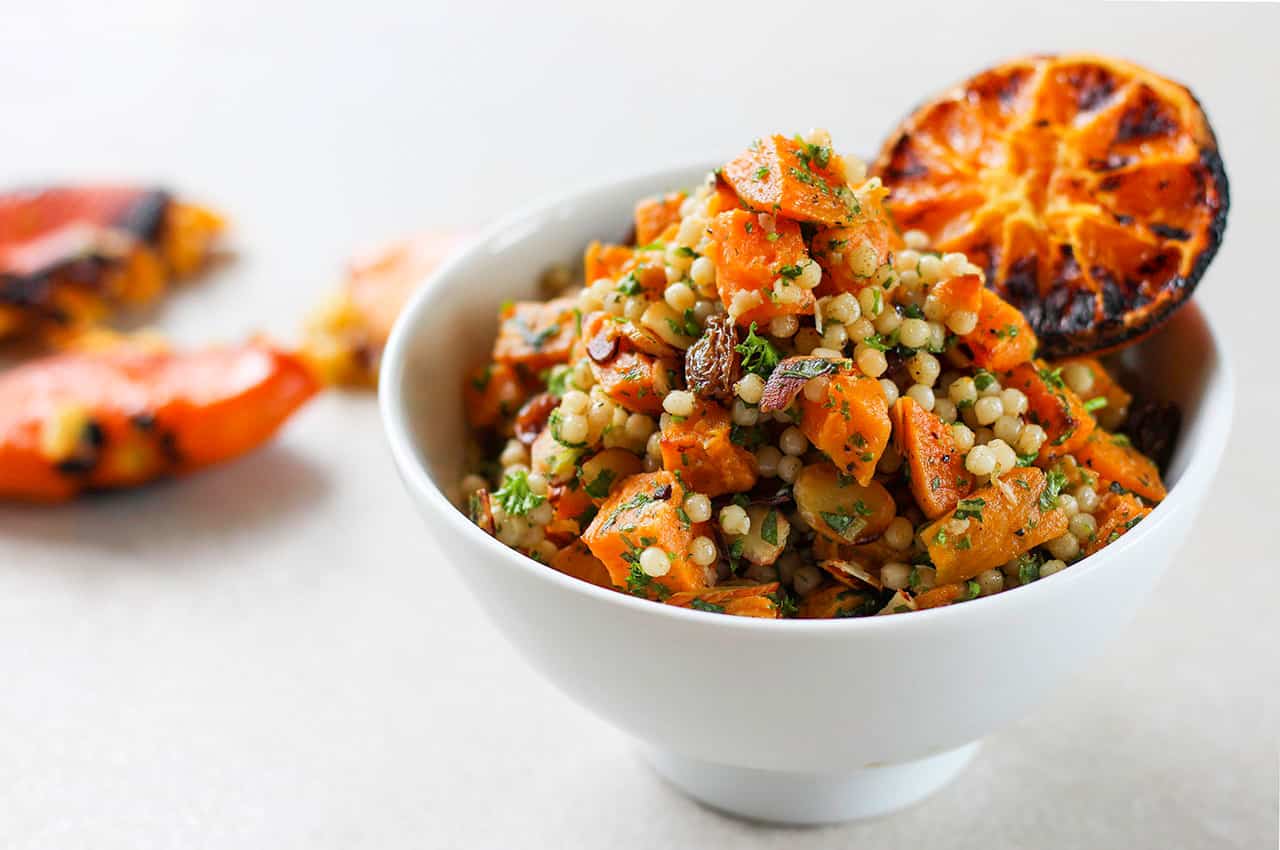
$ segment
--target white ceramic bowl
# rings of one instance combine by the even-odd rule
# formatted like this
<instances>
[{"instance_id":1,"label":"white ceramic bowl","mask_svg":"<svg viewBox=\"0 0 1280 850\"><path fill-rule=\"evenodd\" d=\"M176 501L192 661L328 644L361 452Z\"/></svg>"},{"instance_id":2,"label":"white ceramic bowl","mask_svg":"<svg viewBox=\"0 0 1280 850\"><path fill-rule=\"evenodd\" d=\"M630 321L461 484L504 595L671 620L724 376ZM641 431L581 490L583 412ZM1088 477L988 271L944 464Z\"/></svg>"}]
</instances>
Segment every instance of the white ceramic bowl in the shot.
<instances>
[{"instance_id":1,"label":"white ceramic bowl","mask_svg":"<svg viewBox=\"0 0 1280 850\"><path fill-rule=\"evenodd\" d=\"M1026 587L959 605L898 616L820 621L771 621L712 615L649 602L576 581L512 551L471 524L449 499L460 476L465 432L459 393L465 370L484 361L496 329L496 313L503 299L535 297L537 276L552 262L576 263L589 240L622 238L636 198L697 182L707 168L680 169L614 182L533 207L492 227L427 280L397 322L381 372L381 410L395 461L428 529L491 619L527 661L572 699L638 740L659 772L694 797L723 810L759 820L816 823L883 814L920 799L953 778L973 756L979 739L1032 709L1098 652L1131 617L1188 533L1218 464L1232 415L1232 383L1224 352L1201 311L1189 304L1161 331L1124 355L1164 397L1183 409L1184 426L1169 473L1170 496L1130 533L1082 563Z\"/></svg>"}]
</instances>

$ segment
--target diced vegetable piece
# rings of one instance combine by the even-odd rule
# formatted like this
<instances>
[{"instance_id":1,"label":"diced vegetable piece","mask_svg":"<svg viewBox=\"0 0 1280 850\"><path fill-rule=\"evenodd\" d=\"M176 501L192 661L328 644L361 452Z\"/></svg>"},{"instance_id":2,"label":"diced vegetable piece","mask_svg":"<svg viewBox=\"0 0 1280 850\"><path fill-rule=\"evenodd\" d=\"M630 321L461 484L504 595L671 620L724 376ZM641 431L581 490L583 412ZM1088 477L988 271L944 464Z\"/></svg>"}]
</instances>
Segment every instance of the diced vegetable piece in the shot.
<instances>
[{"instance_id":1,"label":"diced vegetable piece","mask_svg":"<svg viewBox=\"0 0 1280 850\"><path fill-rule=\"evenodd\" d=\"M670 605L715 613L764 618L779 618L780 612L776 601L779 590L778 582L760 584L732 586L721 586L701 591L673 593L667 601Z\"/></svg>"},{"instance_id":2,"label":"diced vegetable piece","mask_svg":"<svg viewBox=\"0 0 1280 850\"><path fill-rule=\"evenodd\" d=\"M980 277L975 274L967 274L941 281L932 288L929 294L943 304L948 314L957 311L981 313L984 288Z\"/></svg>"},{"instance_id":3,"label":"diced vegetable piece","mask_svg":"<svg viewBox=\"0 0 1280 850\"><path fill-rule=\"evenodd\" d=\"M1100 360L1094 357L1081 356L1055 361L1053 366L1062 370L1065 375L1071 368L1084 368L1092 375L1092 386L1088 392L1080 394L1096 421L1105 428L1113 430L1123 421L1132 401L1132 395L1121 386L1107 370Z\"/></svg>"},{"instance_id":4,"label":"diced vegetable piece","mask_svg":"<svg viewBox=\"0 0 1280 850\"><path fill-rule=\"evenodd\" d=\"M870 481L864 485L841 473L828 462L821 462L805 466L796 477L793 488L797 509L806 522L820 535L838 543L851 544L866 542L878 538L896 515L894 500L886 488L878 482Z\"/></svg>"},{"instance_id":5,"label":"diced vegetable piece","mask_svg":"<svg viewBox=\"0 0 1280 850\"><path fill-rule=\"evenodd\" d=\"M1028 398L1027 420L1040 425L1046 431L1047 439L1041 449L1038 462L1048 465L1065 454L1073 452L1085 443L1096 425L1083 402L1065 383L1059 370L1051 369L1042 359L1020 364L999 376L1003 387L1021 390Z\"/></svg>"},{"instance_id":6,"label":"diced vegetable piece","mask_svg":"<svg viewBox=\"0 0 1280 850\"><path fill-rule=\"evenodd\" d=\"M859 591L842 584L837 584L815 590L803 599L799 606L797 616L804 619L817 618L823 619L868 616L874 615L879 608L876 593L869 591Z\"/></svg>"},{"instance_id":7,"label":"diced vegetable piece","mask_svg":"<svg viewBox=\"0 0 1280 850\"><path fill-rule=\"evenodd\" d=\"M663 471L630 476L606 501L582 538L607 569L613 584L639 597L664 599L673 592L699 590L709 585L714 578L714 567L703 567L694 562L688 549L696 537L709 534L709 524L687 522L680 509L686 490L671 472ZM658 547L666 556L670 566L664 575L651 575L642 568L641 555L651 547Z\"/></svg>"},{"instance_id":8,"label":"diced vegetable piece","mask_svg":"<svg viewBox=\"0 0 1280 850\"><path fill-rule=\"evenodd\" d=\"M823 400L813 401L802 395L800 399L802 414L800 427L805 436L841 470L851 475L862 485L870 484L880 457L888 443L891 427L885 395L878 381L847 368L829 378L827 394Z\"/></svg>"},{"instance_id":9,"label":"diced vegetable piece","mask_svg":"<svg viewBox=\"0 0 1280 850\"><path fill-rule=\"evenodd\" d=\"M1066 532L1068 517L1056 504L1056 498L1046 493L1046 475L1036 467L1020 467L976 490L971 497L960 501L955 509L925 528L921 534L937 572L937 581L944 584L971 579L983 571L1004 564L1026 551Z\"/></svg>"},{"instance_id":10,"label":"diced vegetable piece","mask_svg":"<svg viewBox=\"0 0 1280 850\"><path fill-rule=\"evenodd\" d=\"M1086 555L1092 554L1113 542L1126 533L1151 512L1151 508L1144 505L1134 495L1122 493L1107 493L1103 497L1099 508L1095 515L1097 522L1097 530L1094 538L1085 544L1084 549Z\"/></svg>"},{"instance_id":11,"label":"diced vegetable piece","mask_svg":"<svg viewBox=\"0 0 1280 850\"><path fill-rule=\"evenodd\" d=\"M686 197L685 192L672 192L662 196L646 198L637 203L634 214L636 234L635 240L637 245L646 245L658 240L669 226L680 221L680 207Z\"/></svg>"},{"instance_id":12,"label":"diced vegetable piece","mask_svg":"<svg viewBox=\"0 0 1280 850\"><path fill-rule=\"evenodd\" d=\"M836 168L839 162L828 148L810 145L779 135L755 141L749 148L723 168L723 177L734 189L741 200L757 211L780 214L790 219L832 226L853 223L858 212L858 203L845 181L845 175Z\"/></svg>"},{"instance_id":13,"label":"diced vegetable piece","mask_svg":"<svg viewBox=\"0 0 1280 850\"><path fill-rule=\"evenodd\" d=\"M945 606L971 598L968 582L959 582L940 585L930 589L916 596L914 601L918 610Z\"/></svg>"},{"instance_id":14,"label":"diced vegetable piece","mask_svg":"<svg viewBox=\"0 0 1280 850\"><path fill-rule=\"evenodd\" d=\"M627 351L619 353L606 363L592 362L592 370L597 382L613 400L631 412L659 415L662 411L662 399L671 388L677 368L675 360L657 358L640 352Z\"/></svg>"},{"instance_id":15,"label":"diced vegetable piece","mask_svg":"<svg viewBox=\"0 0 1280 850\"><path fill-rule=\"evenodd\" d=\"M597 453L581 465L578 475L582 488L587 495L597 505L603 503L610 493L626 479L633 475L643 471L643 461L632 452L622 448L609 448Z\"/></svg>"},{"instance_id":16,"label":"diced vegetable piece","mask_svg":"<svg viewBox=\"0 0 1280 850\"><path fill-rule=\"evenodd\" d=\"M492 355L495 361L513 364L522 364L532 369L542 369L568 360L570 350L577 335L577 322L576 299L568 297L545 302L518 302L505 305L500 312L501 325Z\"/></svg>"},{"instance_id":17,"label":"diced vegetable piece","mask_svg":"<svg viewBox=\"0 0 1280 850\"><path fill-rule=\"evenodd\" d=\"M753 504L746 509L750 522L750 529L746 535L725 535L729 544L741 552L741 557L754 565L768 565L774 563L781 555L785 547L790 531L790 523L779 509L771 505Z\"/></svg>"},{"instance_id":18,"label":"diced vegetable piece","mask_svg":"<svg viewBox=\"0 0 1280 850\"><path fill-rule=\"evenodd\" d=\"M491 495L487 489L482 488L471 493L467 498L467 514L470 520L482 530L491 535L495 533L495 521L493 516Z\"/></svg>"},{"instance_id":19,"label":"diced vegetable piece","mask_svg":"<svg viewBox=\"0 0 1280 850\"><path fill-rule=\"evenodd\" d=\"M904 395L897 400L893 409L895 443L908 465L911 490L916 502L928 518L934 519L949 511L973 489L975 479L965 470L963 453L956 446L949 426L933 413L924 409L912 397Z\"/></svg>"},{"instance_id":20,"label":"diced vegetable piece","mask_svg":"<svg viewBox=\"0 0 1280 850\"><path fill-rule=\"evenodd\" d=\"M680 475L683 482L692 490L711 496L750 490L757 481L756 459L753 453L732 442L732 427L729 412L714 401L698 400L691 415L682 421L673 421L661 434L663 467Z\"/></svg>"},{"instance_id":21,"label":"diced vegetable piece","mask_svg":"<svg viewBox=\"0 0 1280 850\"><path fill-rule=\"evenodd\" d=\"M553 508L553 518L546 528L547 537L556 542L571 540L580 536L597 513L596 505L580 484L573 479L564 484L557 484L549 487L547 497Z\"/></svg>"},{"instance_id":22,"label":"diced vegetable piece","mask_svg":"<svg viewBox=\"0 0 1280 850\"><path fill-rule=\"evenodd\" d=\"M1097 428L1089 436L1084 445L1075 450L1075 456L1079 462L1105 480L1117 483L1122 487L1150 501L1157 502L1165 498L1167 491L1155 464L1130 445L1117 440L1115 436Z\"/></svg>"},{"instance_id":23,"label":"diced vegetable piece","mask_svg":"<svg viewBox=\"0 0 1280 850\"><path fill-rule=\"evenodd\" d=\"M766 230L758 214L736 209L716 215L710 226L712 241L706 251L717 267L716 285L720 298L737 324L746 325L755 322L762 325L779 316L812 313L815 305L813 292L800 286L794 279L800 275L801 264L809 260L796 222L780 218L773 219L773 231Z\"/></svg>"},{"instance_id":24,"label":"diced vegetable piece","mask_svg":"<svg viewBox=\"0 0 1280 850\"><path fill-rule=\"evenodd\" d=\"M527 395L516 368L507 363L491 363L472 372L464 382L464 406L468 422L474 428L492 427L515 414L520 408Z\"/></svg>"},{"instance_id":25,"label":"diced vegetable piece","mask_svg":"<svg viewBox=\"0 0 1280 850\"><path fill-rule=\"evenodd\" d=\"M575 476L576 462L583 452L583 448L576 446L567 446L556 440L549 426L536 439L530 448L532 470L547 476L550 481L560 483L570 480Z\"/></svg>"},{"instance_id":26,"label":"diced vegetable piece","mask_svg":"<svg viewBox=\"0 0 1280 850\"><path fill-rule=\"evenodd\" d=\"M658 415L662 410L662 399L673 386L677 372L677 361L669 355L674 353L674 349L629 322L616 322L607 313L595 312L584 318L583 325L584 348L595 379L612 399L630 411Z\"/></svg>"},{"instance_id":27,"label":"diced vegetable piece","mask_svg":"<svg viewBox=\"0 0 1280 850\"><path fill-rule=\"evenodd\" d=\"M589 286L598 279L605 278L616 281L621 291L637 294L643 293L650 299L660 298L666 284L664 265L661 252L656 250L642 251L625 246L593 242L587 248L584 259L585 282Z\"/></svg>"},{"instance_id":28,"label":"diced vegetable piece","mask_svg":"<svg viewBox=\"0 0 1280 850\"><path fill-rule=\"evenodd\" d=\"M984 288L981 292L981 306L978 312L978 323L974 330L961 339L968 345L976 365L992 371L1003 371L1030 360L1036 348L1036 338L1030 326L1020 312L991 291Z\"/></svg>"},{"instance_id":29,"label":"diced vegetable piece","mask_svg":"<svg viewBox=\"0 0 1280 850\"><path fill-rule=\"evenodd\" d=\"M714 192L707 202L706 215L713 217L728 210L744 208L744 204L730 186L721 179L717 179Z\"/></svg>"},{"instance_id":30,"label":"diced vegetable piece","mask_svg":"<svg viewBox=\"0 0 1280 850\"><path fill-rule=\"evenodd\" d=\"M615 589L608 571L600 560L596 558L582 541L576 540L558 551L549 562L551 567L567 575L607 589Z\"/></svg>"},{"instance_id":31,"label":"diced vegetable piece","mask_svg":"<svg viewBox=\"0 0 1280 850\"><path fill-rule=\"evenodd\" d=\"M876 282L875 271L888 262L892 251L897 247L900 239L883 203L888 190L881 186L867 188L857 193L858 210L851 225L819 230L811 241L812 255L823 268L824 274L818 290L821 295L858 291Z\"/></svg>"}]
</instances>

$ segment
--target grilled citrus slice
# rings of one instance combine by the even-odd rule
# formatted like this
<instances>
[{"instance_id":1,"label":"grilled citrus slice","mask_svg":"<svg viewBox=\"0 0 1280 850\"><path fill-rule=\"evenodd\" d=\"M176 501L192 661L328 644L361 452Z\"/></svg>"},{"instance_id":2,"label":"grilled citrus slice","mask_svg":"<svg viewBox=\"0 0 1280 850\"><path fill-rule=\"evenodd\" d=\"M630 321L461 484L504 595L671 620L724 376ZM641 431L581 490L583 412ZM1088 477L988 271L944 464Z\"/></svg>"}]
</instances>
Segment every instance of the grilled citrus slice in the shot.
<instances>
[{"instance_id":1,"label":"grilled citrus slice","mask_svg":"<svg viewBox=\"0 0 1280 850\"><path fill-rule=\"evenodd\" d=\"M1088 54L1023 58L980 73L913 112L884 144L874 169L891 189L891 207L900 228L924 230L937 251L961 251L987 272L987 285L1021 309L1039 337L1042 356L1061 356L1115 347L1155 327L1190 295L1219 246L1228 212L1228 184L1211 125L1190 90L1130 63Z\"/></svg>"}]
</instances>

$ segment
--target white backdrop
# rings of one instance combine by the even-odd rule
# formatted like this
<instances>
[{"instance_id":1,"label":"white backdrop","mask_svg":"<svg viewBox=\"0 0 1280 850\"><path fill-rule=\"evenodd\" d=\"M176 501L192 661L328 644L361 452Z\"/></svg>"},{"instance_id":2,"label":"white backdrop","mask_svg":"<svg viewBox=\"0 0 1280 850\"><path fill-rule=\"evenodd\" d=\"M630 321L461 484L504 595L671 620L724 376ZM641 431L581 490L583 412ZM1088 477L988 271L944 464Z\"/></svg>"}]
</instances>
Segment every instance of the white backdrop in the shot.
<instances>
[{"instance_id":1,"label":"white backdrop","mask_svg":"<svg viewBox=\"0 0 1280 850\"><path fill-rule=\"evenodd\" d=\"M419 529L385 452L371 397L334 395L315 401L267 451L195 480L59 509L0 509L0 847L17 849L523 847L1256 847L1276 836L1278 658L1275 456L1269 441L1280 413L1269 356L1280 299L1274 266L1279 5L1063 3L1044 8L829 4L553 3L250 3L2 3L0 7L0 177L4 184L106 178L167 181L233 217L239 261L143 316L183 340L233 339L260 328L287 336L354 247L426 225L475 225L541 194L629 171L728 155L762 132L828 126L842 147L871 153L893 122L930 92L1000 58L1027 51L1090 49L1136 58L1192 85L1215 120L1232 183L1233 208L1225 246L1198 295L1234 343L1241 401L1222 476L1188 548L1112 652L1031 717L992 738L963 779L917 809L871 824L803 831L766 829L728 820L679 798L635 760L626 741L530 675L484 621Z\"/></svg>"}]
</instances>

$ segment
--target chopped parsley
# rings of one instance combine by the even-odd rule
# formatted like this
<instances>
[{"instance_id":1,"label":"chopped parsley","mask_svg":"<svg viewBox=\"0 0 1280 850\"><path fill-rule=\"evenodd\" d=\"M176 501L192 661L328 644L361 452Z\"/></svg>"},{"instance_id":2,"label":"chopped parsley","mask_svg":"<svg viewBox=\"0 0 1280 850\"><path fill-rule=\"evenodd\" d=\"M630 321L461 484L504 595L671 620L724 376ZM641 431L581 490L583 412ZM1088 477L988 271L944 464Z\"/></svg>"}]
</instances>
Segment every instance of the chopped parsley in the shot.
<instances>
[{"instance_id":1,"label":"chopped parsley","mask_svg":"<svg viewBox=\"0 0 1280 850\"><path fill-rule=\"evenodd\" d=\"M770 170L768 166L761 165L755 172L755 180L764 180L769 176Z\"/></svg>"},{"instance_id":2,"label":"chopped parsley","mask_svg":"<svg viewBox=\"0 0 1280 850\"><path fill-rule=\"evenodd\" d=\"M591 497L599 499L603 499L607 497L611 486L616 477L616 473L610 469L603 469L591 483L587 484L584 488L585 492Z\"/></svg>"},{"instance_id":3,"label":"chopped parsley","mask_svg":"<svg viewBox=\"0 0 1280 850\"><path fill-rule=\"evenodd\" d=\"M1108 403L1106 398L1102 396L1098 396L1085 401L1083 406L1087 411L1092 412L1105 408L1106 408Z\"/></svg>"},{"instance_id":4,"label":"chopped parsley","mask_svg":"<svg viewBox=\"0 0 1280 850\"><path fill-rule=\"evenodd\" d=\"M793 597L784 590L779 588L779 591L765 594L765 597L771 600L774 604L778 611L779 617L790 617L795 615L798 610L798 606Z\"/></svg>"},{"instance_id":5,"label":"chopped parsley","mask_svg":"<svg viewBox=\"0 0 1280 850\"><path fill-rule=\"evenodd\" d=\"M540 350L547 341L559 333L560 329L559 324L553 324L539 331L534 331L520 316L515 316L510 320L515 326L526 343L535 350Z\"/></svg>"},{"instance_id":6,"label":"chopped parsley","mask_svg":"<svg viewBox=\"0 0 1280 850\"><path fill-rule=\"evenodd\" d=\"M570 367L563 365L557 365L548 371L546 380L547 392L558 397L562 397L566 393L569 388L568 382L571 376L572 371Z\"/></svg>"},{"instance_id":7,"label":"chopped parsley","mask_svg":"<svg viewBox=\"0 0 1280 850\"><path fill-rule=\"evenodd\" d=\"M1052 387L1060 389L1065 388L1065 383L1062 377L1062 366L1054 369L1040 368L1036 371L1044 382Z\"/></svg>"},{"instance_id":8,"label":"chopped parsley","mask_svg":"<svg viewBox=\"0 0 1280 850\"><path fill-rule=\"evenodd\" d=\"M506 475L500 488L493 494L493 498L508 516L524 516L546 501L545 496L533 493L529 486L527 472L523 470L519 470Z\"/></svg>"},{"instance_id":9,"label":"chopped parsley","mask_svg":"<svg viewBox=\"0 0 1280 850\"><path fill-rule=\"evenodd\" d=\"M1019 327L1015 324L1009 324L997 330L995 333L996 337L1002 339L1007 338L1011 339L1017 336L1019 332Z\"/></svg>"},{"instance_id":10,"label":"chopped parsley","mask_svg":"<svg viewBox=\"0 0 1280 850\"><path fill-rule=\"evenodd\" d=\"M843 538L847 540L853 540L866 526L866 521L843 512L838 513L822 511L818 513L826 525Z\"/></svg>"},{"instance_id":11,"label":"chopped parsley","mask_svg":"<svg viewBox=\"0 0 1280 850\"><path fill-rule=\"evenodd\" d=\"M983 522L982 510L986 503L984 499L976 497L972 498L960 499L954 512L954 519L966 519L971 518L976 519L979 523Z\"/></svg>"},{"instance_id":12,"label":"chopped parsley","mask_svg":"<svg viewBox=\"0 0 1280 850\"><path fill-rule=\"evenodd\" d=\"M924 313L920 306L916 304L908 304L904 309L904 316L917 319L924 318Z\"/></svg>"},{"instance_id":13,"label":"chopped parsley","mask_svg":"<svg viewBox=\"0 0 1280 850\"><path fill-rule=\"evenodd\" d=\"M690 603L690 607L695 610L716 613L725 613L724 606L709 602L695 597Z\"/></svg>"},{"instance_id":14,"label":"chopped parsley","mask_svg":"<svg viewBox=\"0 0 1280 850\"><path fill-rule=\"evenodd\" d=\"M1112 443L1118 446L1126 447L1130 447L1132 444L1129 437L1126 434L1119 433L1111 435Z\"/></svg>"},{"instance_id":15,"label":"chopped parsley","mask_svg":"<svg viewBox=\"0 0 1280 850\"><path fill-rule=\"evenodd\" d=\"M981 585L975 580L970 580L967 582L966 595L966 600L971 600L978 597L981 593Z\"/></svg>"},{"instance_id":16,"label":"chopped parsley","mask_svg":"<svg viewBox=\"0 0 1280 850\"><path fill-rule=\"evenodd\" d=\"M791 264L779 267L778 274L784 278L793 279L800 277L803 272L803 268L797 264Z\"/></svg>"},{"instance_id":17,"label":"chopped parsley","mask_svg":"<svg viewBox=\"0 0 1280 850\"><path fill-rule=\"evenodd\" d=\"M1052 469L1046 475L1045 487L1039 498L1039 506L1042 512L1046 512L1055 509L1059 502L1058 496L1067 482L1067 476L1058 469Z\"/></svg>"},{"instance_id":18,"label":"chopped parsley","mask_svg":"<svg viewBox=\"0 0 1280 850\"><path fill-rule=\"evenodd\" d=\"M985 390L994 384L996 379L991 373L984 369L980 369L974 374L973 379L976 388L979 392Z\"/></svg>"},{"instance_id":19,"label":"chopped parsley","mask_svg":"<svg viewBox=\"0 0 1280 850\"><path fill-rule=\"evenodd\" d=\"M734 348L742 356L741 363L743 369L766 378L770 375L781 359L779 351L766 339L756 334L756 325L754 321L750 326L746 339Z\"/></svg>"},{"instance_id":20,"label":"chopped parsley","mask_svg":"<svg viewBox=\"0 0 1280 850\"><path fill-rule=\"evenodd\" d=\"M774 509L770 509L764 518L762 523L760 535L764 541L774 546L778 546L778 534L777 511Z\"/></svg>"},{"instance_id":21,"label":"chopped parsley","mask_svg":"<svg viewBox=\"0 0 1280 850\"><path fill-rule=\"evenodd\" d=\"M632 296L638 295L643 292L643 288L633 272L630 272L620 280L616 288L617 291L625 295Z\"/></svg>"}]
</instances>

